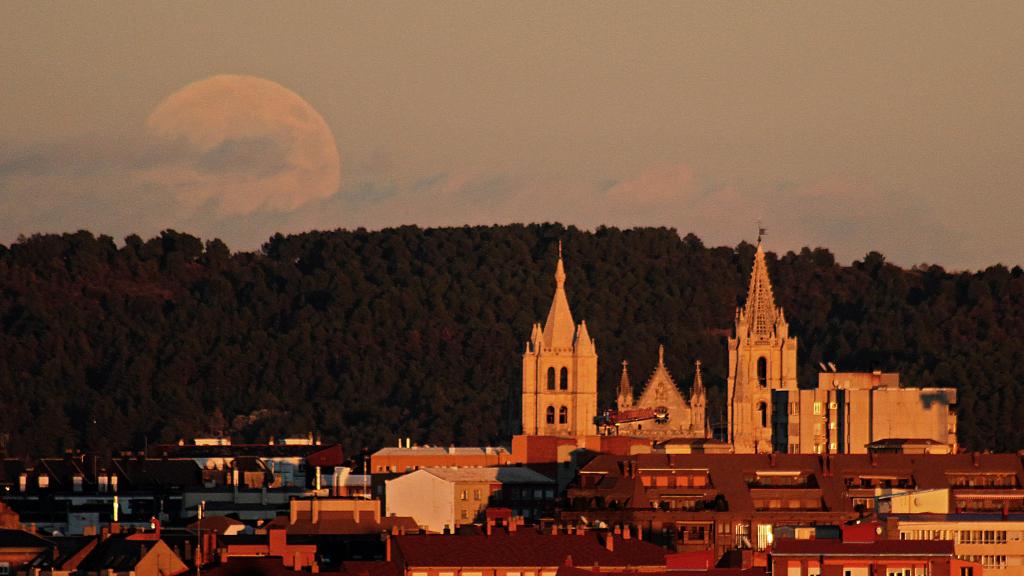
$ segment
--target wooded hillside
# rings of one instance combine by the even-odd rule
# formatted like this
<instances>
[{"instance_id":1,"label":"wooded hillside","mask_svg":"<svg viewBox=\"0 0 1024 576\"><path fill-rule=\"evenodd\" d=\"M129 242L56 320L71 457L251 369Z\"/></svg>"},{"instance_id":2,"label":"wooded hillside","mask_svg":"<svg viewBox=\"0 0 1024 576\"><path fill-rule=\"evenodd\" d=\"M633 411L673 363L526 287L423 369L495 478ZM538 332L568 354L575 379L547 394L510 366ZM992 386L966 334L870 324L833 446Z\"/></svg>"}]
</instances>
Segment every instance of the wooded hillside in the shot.
<instances>
[{"instance_id":1,"label":"wooded hillside","mask_svg":"<svg viewBox=\"0 0 1024 576\"><path fill-rule=\"evenodd\" d=\"M659 342L666 344L666 363L679 385L688 391L696 358L701 358L710 392L709 420L720 425L724 419L725 340L746 290L754 246L707 248L693 235L682 238L673 229L600 229L592 233L546 225L318 232L272 238L259 253L231 253L225 244L170 231L147 241L131 235L119 249L112 238L86 233L36 236L0 249L0 430L9 455L46 455L66 449L120 450L212 432L230 433L239 441L313 430L354 450L390 445L398 435L434 445L506 443L518 425L520 359L532 322L544 319L552 292L557 240L564 242L568 294L576 320L585 319L598 347L601 407L613 400L622 358L630 361L634 387L640 386L654 367ZM976 273L948 273L938 266L904 271L874 252L845 268L824 248L768 257L776 294L799 341L802 385L815 383L819 361L832 361L842 370L900 371L905 385L959 387L960 441L971 449L1017 450L1024 442L1024 280L1020 268L992 267Z\"/></svg>"}]
</instances>

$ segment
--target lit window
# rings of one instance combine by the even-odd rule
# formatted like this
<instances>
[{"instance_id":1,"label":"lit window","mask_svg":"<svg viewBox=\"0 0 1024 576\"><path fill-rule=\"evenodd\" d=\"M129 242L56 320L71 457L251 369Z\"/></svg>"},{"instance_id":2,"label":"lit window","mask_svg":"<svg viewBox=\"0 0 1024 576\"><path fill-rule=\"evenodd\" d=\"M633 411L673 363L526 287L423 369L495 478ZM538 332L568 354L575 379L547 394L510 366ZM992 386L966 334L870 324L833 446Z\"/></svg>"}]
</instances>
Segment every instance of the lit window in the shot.
<instances>
[{"instance_id":1,"label":"lit window","mask_svg":"<svg viewBox=\"0 0 1024 576\"><path fill-rule=\"evenodd\" d=\"M468 494L466 490L462 490L461 493L460 499L465 502L468 498Z\"/></svg>"},{"instance_id":2,"label":"lit window","mask_svg":"<svg viewBox=\"0 0 1024 576\"><path fill-rule=\"evenodd\" d=\"M816 415L821 415L822 411L822 403L820 402L814 402L813 405L813 414Z\"/></svg>"}]
</instances>

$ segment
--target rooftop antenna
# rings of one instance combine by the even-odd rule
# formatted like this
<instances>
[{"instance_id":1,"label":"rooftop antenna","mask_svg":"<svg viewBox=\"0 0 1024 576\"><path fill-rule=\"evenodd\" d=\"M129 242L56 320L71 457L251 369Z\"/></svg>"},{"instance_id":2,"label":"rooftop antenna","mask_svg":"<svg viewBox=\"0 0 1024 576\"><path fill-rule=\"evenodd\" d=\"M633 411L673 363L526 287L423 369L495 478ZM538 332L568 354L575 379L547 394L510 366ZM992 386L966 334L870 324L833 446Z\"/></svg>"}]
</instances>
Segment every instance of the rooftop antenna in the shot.
<instances>
[{"instance_id":1,"label":"rooftop antenna","mask_svg":"<svg viewBox=\"0 0 1024 576\"><path fill-rule=\"evenodd\" d=\"M837 372L837 368L835 364L832 362L828 362L828 365L830 369L833 373L836 373Z\"/></svg>"},{"instance_id":2,"label":"rooftop antenna","mask_svg":"<svg viewBox=\"0 0 1024 576\"><path fill-rule=\"evenodd\" d=\"M825 364L821 362L819 362L819 365L821 372L827 372L829 371Z\"/></svg>"},{"instance_id":3,"label":"rooftop antenna","mask_svg":"<svg viewBox=\"0 0 1024 576\"><path fill-rule=\"evenodd\" d=\"M758 232L757 239L757 243L760 244L763 238L766 234L766 228L763 227L760 218L756 222Z\"/></svg>"}]
</instances>

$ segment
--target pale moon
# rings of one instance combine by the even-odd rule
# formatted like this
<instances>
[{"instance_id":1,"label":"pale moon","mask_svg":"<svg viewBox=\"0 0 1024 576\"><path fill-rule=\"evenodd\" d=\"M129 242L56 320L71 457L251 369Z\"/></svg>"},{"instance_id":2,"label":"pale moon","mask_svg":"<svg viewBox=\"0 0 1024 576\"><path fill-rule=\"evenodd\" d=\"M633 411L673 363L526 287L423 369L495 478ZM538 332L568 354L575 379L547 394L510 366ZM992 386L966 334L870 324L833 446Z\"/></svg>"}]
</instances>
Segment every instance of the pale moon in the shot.
<instances>
[{"instance_id":1,"label":"pale moon","mask_svg":"<svg viewBox=\"0 0 1024 576\"><path fill-rule=\"evenodd\" d=\"M272 81L257 77L238 75L217 75L188 85L169 96L155 108L146 121L147 132L170 160L145 170L146 179L152 184L172 191L179 203L194 209L208 208L222 215L242 215L262 211L286 212L336 193L340 183L340 160L333 134L319 113L299 95Z\"/></svg>"}]
</instances>

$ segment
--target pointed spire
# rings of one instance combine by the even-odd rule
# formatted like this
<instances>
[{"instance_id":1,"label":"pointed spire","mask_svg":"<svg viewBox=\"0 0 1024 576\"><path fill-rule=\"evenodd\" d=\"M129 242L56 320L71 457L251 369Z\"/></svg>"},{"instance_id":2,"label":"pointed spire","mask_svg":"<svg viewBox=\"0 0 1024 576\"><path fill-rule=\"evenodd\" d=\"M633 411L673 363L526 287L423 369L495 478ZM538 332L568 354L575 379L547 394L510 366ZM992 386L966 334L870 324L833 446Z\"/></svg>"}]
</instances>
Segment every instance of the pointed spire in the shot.
<instances>
[{"instance_id":1,"label":"pointed spire","mask_svg":"<svg viewBox=\"0 0 1024 576\"><path fill-rule=\"evenodd\" d=\"M748 335L756 340L768 340L773 334L777 317L777 312L770 279L768 273L764 250L759 242L757 249L749 286L747 300L741 316L745 321Z\"/></svg>"},{"instance_id":2,"label":"pointed spire","mask_svg":"<svg viewBox=\"0 0 1024 576\"><path fill-rule=\"evenodd\" d=\"M690 399L691 405L694 404L694 400L700 398L702 405L706 394L705 388L702 379L701 367L702 363L699 359L695 361L695 372L693 385L691 391Z\"/></svg>"},{"instance_id":3,"label":"pointed spire","mask_svg":"<svg viewBox=\"0 0 1024 576\"><path fill-rule=\"evenodd\" d=\"M545 347L554 348L571 349L573 345L573 339L576 327L570 309L564 289L566 277L561 252L561 242L559 242L559 255L555 271L556 289L543 331L543 338Z\"/></svg>"},{"instance_id":4,"label":"pointed spire","mask_svg":"<svg viewBox=\"0 0 1024 576\"><path fill-rule=\"evenodd\" d=\"M628 372L628 360L622 360L622 371L619 385L617 407L620 410L628 409L632 406L633 394Z\"/></svg>"}]
</instances>

